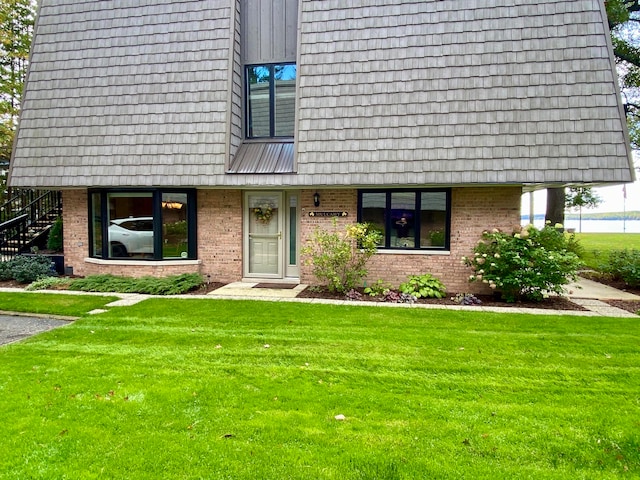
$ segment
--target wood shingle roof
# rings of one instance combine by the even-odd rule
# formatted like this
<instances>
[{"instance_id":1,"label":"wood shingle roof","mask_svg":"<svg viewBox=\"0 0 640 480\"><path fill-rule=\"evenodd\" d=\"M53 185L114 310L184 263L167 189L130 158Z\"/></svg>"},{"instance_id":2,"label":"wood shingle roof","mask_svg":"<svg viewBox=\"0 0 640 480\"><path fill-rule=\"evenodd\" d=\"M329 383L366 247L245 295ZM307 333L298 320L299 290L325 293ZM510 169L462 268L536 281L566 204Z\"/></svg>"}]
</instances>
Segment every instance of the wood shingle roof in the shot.
<instances>
[{"instance_id":1,"label":"wood shingle roof","mask_svg":"<svg viewBox=\"0 0 640 480\"><path fill-rule=\"evenodd\" d=\"M227 113L238 108L232 81L242 59L234 58L239 0L126 0L103 2L80 0L42 0L11 175L12 186L67 188L94 186L232 186L524 184L528 183L619 182L632 180L630 156L602 0L405 0L385 1L301 0L299 18L296 172L273 175L244 171L227 174L241 143L238 116Z\"/></svg>"}]
</instances>

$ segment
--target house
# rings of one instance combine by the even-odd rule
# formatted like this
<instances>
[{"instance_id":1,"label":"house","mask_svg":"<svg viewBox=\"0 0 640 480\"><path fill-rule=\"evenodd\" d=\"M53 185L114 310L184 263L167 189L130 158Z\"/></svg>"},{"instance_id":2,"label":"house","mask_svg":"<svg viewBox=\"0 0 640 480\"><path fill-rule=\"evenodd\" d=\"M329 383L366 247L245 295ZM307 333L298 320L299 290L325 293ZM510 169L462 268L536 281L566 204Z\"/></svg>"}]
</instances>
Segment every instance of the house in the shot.
<instances>
[{"instance_id":1,"label":"house","mask_svg":"<svg viewBox=\"0 0 640 480\"><path fill-rule=\"evenodd\" d=\"M550 186L615 184L633 181L633 169L603 0L360 0L352 3L341 0L41 0L22 112L10 174L10 186L62 190L65 262L77 274L109 273L133 276L199 272L217 281L259 280L313 282L311 267L301 262L300 250L315 228L330 228L334 217L340 223L369 221L384 233L384 242L370 264L370 279L399 283L410 274L433 273L452 291L469 291L468 270L461 263L486 228L510 229L519 223L522 192Z\"/></svg>"}]
</instances>

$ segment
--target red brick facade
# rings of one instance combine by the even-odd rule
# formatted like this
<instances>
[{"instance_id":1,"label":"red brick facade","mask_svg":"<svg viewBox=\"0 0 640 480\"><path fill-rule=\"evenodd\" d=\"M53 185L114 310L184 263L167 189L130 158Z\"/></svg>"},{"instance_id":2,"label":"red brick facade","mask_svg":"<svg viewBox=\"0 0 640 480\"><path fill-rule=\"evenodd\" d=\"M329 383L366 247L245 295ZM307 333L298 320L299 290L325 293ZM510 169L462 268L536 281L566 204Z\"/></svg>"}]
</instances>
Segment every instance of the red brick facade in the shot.
<instances>
[{"instance_id":1,"label":"red brick facade","mask_svg":"<svg viewBox=\"0 0 640 480\"><path fill-rule=\"evenodd\" d=\"M198 190L198 223L198 261L103 261L89 258L87 191L83 190L63 191L65 265L73 267L75 274L84 276L99 273L133 276L149 275L160 276L182 273L199 272L212 281L228 282L242 280L243 227L242 210L243 196L241 190ZM380 253L370 260L368 282L381 279L395 286L406 280L408 275L430 273L442 280L450 292L478 292L481 285L468 283L469 269L462 265L461 257L470 253L484 230L495 228L510 230L520 223L520 187L487 187L483 188L452 188L452 199L450 252ZM357 190L352 189L319 190L321 205L314 208L313 197L316 190L304 190L300 192L300 243L302 247L316 227L332 228L332 217L309 216L312 211L346 211L348 216L337 219L340 227L357 220ZM302 283L313 284L312 268L300 261L300 279Z\"/></svg>"},{"instance_id":2,"label":"red brick facade","mask_svg":"<svg viewBox=\"0 0 640 480\"><path fill-rule=\"evenodd\" d=\"M432 252L400 253L389 253L381 252L372 258L368 266L369 274L367 280L370 284L380 279L395 286L405 281L408 275L431 273L442 281L450 292L467 292L478 293L484 290L480 284L469 284L468 278L472 271L462 265L461 257L471 253L474 245L478 242L483 231L495 228L509 231L520 223L520 187L497 187L493 188L452 188L451 236L450 252L445 254ZM340 225L356 220L357 208L357 190L321 191L322 210L334 211L349 211L349 217L339 220ZM303 242L317 226L331 227L332 219L324 217L311 219L303 213L301 229ZM302 265L301 279L302 283L313 283L312 267ZM303 204L307 206L312 205L312 191L307 195L303 195Z\"/></svg>"},{"instance_id":3,"label":"red brick facade","mask_svg":"<svg viewBox=\"0 0 640 480\"><path fill-rule=\"evenodd\" d=\"M243 240L242 191L238 190L198 190L198 220L198 258L202 260L202 273L213 281L228 282L241 280L243 274L242 251Z\"/></svg>"}]
</instances>

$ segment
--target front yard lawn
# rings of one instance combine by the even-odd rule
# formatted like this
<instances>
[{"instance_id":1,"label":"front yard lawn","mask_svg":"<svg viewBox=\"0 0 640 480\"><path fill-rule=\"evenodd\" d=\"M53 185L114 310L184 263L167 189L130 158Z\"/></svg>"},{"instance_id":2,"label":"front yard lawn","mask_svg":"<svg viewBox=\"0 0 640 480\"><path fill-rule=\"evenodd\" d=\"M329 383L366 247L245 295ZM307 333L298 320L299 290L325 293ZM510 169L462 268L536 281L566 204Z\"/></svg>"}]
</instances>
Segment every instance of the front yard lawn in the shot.
<instances>
[{"instance_id":1,"label":"front yard lawn","mask_svg":"<svg viewBox=\"0 0 640 480\"><path fill-rule=\"evenodd\" d=\"M640 234L630 233L577 233L576 237L579 241L580 245L585 249L582 258L588 268L599 270L603 265L608 263L609 255L612 250L616 250L633 249L640 250Z\"/></svg>"},{"instance_id":2,"label":"front yard lawn","mask_svg":"<svg viewBox=\"0 0 640 480\"><path fill-rule=\"evenodd\" d=\"M117 300L119 297L104 295L105 296L93 295L51 294L38 294L23 292L0 292L0 311L30 313L42 315L82 316L95 309L101 309L107 304Z\"/></svg>"},{"instance_id":3,"label":"front yard lawn","mask_svg":"<svg viewBox=\"0 0 640 480\"><path fill-rule=\"evenodd\" d=\"M0 479L46 478L173 479L419 479L430 478L607 479L640 477L640 329L635 319L495 314L473 311L455 311L190 299L152 299L130 307L113 308L107 313L83 318L70 325L0 349Z\"/></svg>"}]
</instances>

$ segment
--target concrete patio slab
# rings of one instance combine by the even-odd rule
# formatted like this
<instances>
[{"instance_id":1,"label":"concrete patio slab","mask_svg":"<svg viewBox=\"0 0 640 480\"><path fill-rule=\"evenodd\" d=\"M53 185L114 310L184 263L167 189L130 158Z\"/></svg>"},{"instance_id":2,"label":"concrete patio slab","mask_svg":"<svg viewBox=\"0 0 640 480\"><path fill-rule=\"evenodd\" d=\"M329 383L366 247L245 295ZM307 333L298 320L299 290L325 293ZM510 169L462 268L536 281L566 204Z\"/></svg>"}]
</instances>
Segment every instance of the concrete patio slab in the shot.
<instances>
[{"instance_id":1,"label":"concrete patio slab","mask_svg":"<svg viewBox=\"0 0 640 480\"><path fill-rule=\"evenodd\" d=\"M296 298L298 294L307 287L303 284L298 285L294 288L254 288L259 283L245 282L233 282L222 287L207 294L207 296L222 297L235 297L258 298L272 299L283 298Z\"/></svg>"}]
</instances>

